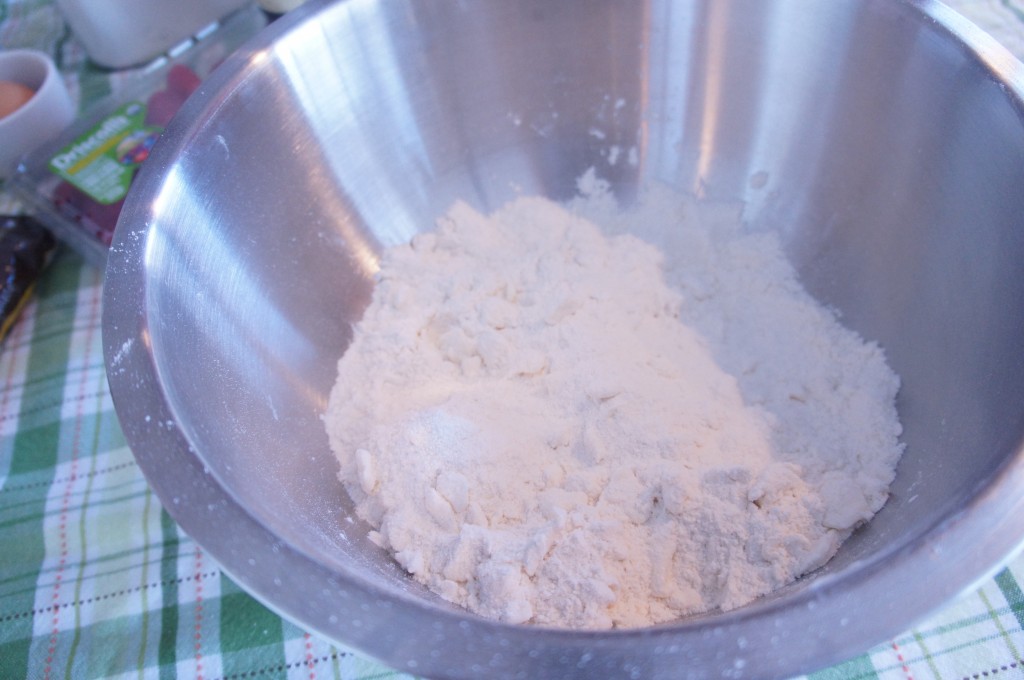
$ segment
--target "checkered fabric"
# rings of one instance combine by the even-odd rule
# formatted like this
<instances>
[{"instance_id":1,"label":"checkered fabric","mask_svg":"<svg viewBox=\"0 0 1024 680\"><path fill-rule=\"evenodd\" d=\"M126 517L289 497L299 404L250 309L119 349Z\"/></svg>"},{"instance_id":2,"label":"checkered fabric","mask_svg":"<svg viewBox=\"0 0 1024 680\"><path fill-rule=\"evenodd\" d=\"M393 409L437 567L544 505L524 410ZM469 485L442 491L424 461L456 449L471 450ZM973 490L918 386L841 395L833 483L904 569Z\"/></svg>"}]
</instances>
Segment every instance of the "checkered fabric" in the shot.
<instances>
[{"instance_id":1,"label":"checkered fabric","mask_svg":"<svg viewBox=\"0 0 1024 680\"><path fill-rule=\"evenodd\" d=\"M303 678L369 679L402 675L356 653L331 644L276 616L242 591L163 511L136 465L115 417L105 376L100 335L102 274L69 252L62 252L42 277L34 297L0 349L0 678ZM919 626L838 666L812 674L814 680L1024 678L1024 561L1023 557ZM76 91L93 97L111 86L102 72L87 65L48 0L0 1L0 46L32 45L63 55L62 64ZM952 4L1024 56L1024 0L960 0Z\"/></svg>"},{"instance_id":2,"label":"checkered fabric","mask_svg":"<svg viewBox=\"0 0 1024 680\"><path fill-rule=\"evenodd\" d=\"M101 273L67 252L54 262L38 285L36 297L6 340L0 358L0 678L249 678L372 678L394 673L309 635L275 615L240 590L164 512L139 471L117 423L105 377L100 336Z\"/></svg>"}]
</instances>

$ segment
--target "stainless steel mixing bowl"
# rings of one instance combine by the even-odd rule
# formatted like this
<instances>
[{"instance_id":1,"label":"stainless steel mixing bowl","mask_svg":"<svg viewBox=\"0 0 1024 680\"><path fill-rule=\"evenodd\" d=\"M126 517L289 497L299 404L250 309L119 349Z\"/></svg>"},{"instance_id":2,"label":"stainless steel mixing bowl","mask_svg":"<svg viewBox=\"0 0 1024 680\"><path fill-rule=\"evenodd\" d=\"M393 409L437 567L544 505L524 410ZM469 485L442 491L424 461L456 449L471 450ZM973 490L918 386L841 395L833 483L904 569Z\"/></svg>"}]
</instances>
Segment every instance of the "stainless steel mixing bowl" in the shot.
<instances>
[{"instance_id":1,"label":"stainless steel mixing bowl","mask_svg":"<svg viewBox=\"0 0 1024 680\"><path fill-rule=\"evenodd\" d=\"M273 25L223 66L176 117L139 176L122 215L107 269L103 327L109 381L123 428L143 470L169 513L244 587L281 615L414 674L457 677L761 677L792 674L841 660L901 630L996 568L1024 538L1024 67L990 39L937 2L884 0L517 0L353 0L339 3L313 2ZM519 192L568 199L577 177L592 166L627 204L640 184L654 179L708 198L743 199L750 228L778 230L808 289L866 337L881 342L904 383L899 401L907 448L888 504L823 570L751 606L642 630L577 632L507 625L479 619L435 597L410 580L367 536L339 482L320 418L339 358L369 297L378 252L424 229L457 198L489 211Z\"/></svg>"}]
</instances>

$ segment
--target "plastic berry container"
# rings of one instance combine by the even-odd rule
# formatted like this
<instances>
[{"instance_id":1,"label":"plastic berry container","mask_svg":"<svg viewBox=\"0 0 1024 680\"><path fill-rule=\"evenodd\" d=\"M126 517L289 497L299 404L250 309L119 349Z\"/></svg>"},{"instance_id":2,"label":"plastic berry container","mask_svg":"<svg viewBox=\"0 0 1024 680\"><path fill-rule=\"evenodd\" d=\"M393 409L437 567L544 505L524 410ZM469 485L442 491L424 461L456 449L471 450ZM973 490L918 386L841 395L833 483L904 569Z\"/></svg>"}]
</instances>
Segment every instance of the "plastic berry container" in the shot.
<instances>
[{"instance_id":1,"label":"plastic berry container","mask_svg":"<svg viewBox=\"0 0 1024 680\"><path fill-rule=\"evenodd\" d=\"M256 6L249 6L211 25L153 62L111 95L94 103L57 139L35 150L24 159L8 183L9 188L24 202L29 213L92 264L103 267L123 203L137 172L167 124L188 97L220 63L266 24L266 16Z\"/></svg>"}]
</instances>

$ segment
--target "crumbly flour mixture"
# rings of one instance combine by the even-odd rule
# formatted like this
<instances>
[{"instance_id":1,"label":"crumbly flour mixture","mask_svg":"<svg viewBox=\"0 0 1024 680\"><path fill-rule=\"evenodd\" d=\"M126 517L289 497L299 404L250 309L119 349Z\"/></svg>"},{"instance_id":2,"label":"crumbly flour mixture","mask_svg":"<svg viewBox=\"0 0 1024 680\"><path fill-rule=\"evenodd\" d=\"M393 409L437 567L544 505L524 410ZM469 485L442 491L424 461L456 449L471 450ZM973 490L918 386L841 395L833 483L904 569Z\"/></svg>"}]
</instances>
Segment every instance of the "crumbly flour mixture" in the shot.
<instances>
[{"instance_id":1,"label":"crumbly flour mixture","mask_svg":"<svg viewBox=\"0 0 1024 680\"><path fill-rule=\"evenodd\" d=\"M735 212L704 208L666 191L651 191L636 211L619 215L601 195L566 208L541 198L520 198L488 217L460 203L431 232L384 253L374 297L343 359L325 420L344 484L363 518L379 529L374 536L413 576L447 599L502 621L579 628L633 627L717 608L736 608L827 562L848 534L883 506L901 448L894 400L899 384L879 348L845 329L801 288L774 235L744 232ZM665 251L680 254L666 270L657 240ZM651 238L621 234L627 228Z\"/></svg>"}]
</instances>

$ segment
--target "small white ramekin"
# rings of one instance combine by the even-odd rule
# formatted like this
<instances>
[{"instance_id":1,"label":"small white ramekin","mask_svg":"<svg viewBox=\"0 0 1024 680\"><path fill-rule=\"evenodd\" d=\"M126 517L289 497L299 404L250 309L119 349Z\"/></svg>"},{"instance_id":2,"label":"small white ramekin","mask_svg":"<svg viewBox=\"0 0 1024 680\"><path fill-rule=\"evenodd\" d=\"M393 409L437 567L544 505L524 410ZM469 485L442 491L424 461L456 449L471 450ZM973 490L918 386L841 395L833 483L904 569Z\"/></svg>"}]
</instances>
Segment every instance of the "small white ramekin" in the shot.
<instances>
[{"instance_id":1,"label":"small white ramekin","mask_svg":"<svg viewBox=\"0 0 1024 680\"><path fill-rule=\"evenodd\" d=\"M32 98L15 111L0 119L0 180L12 174L22 156L58 135L76 116L76 107L55 65L48 55L40 51L27 49L0 50L0 80L17 82L35 91Z\"/></svg>"}]
</instances>

